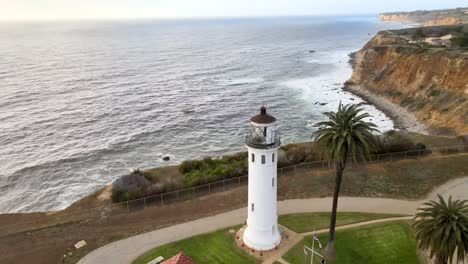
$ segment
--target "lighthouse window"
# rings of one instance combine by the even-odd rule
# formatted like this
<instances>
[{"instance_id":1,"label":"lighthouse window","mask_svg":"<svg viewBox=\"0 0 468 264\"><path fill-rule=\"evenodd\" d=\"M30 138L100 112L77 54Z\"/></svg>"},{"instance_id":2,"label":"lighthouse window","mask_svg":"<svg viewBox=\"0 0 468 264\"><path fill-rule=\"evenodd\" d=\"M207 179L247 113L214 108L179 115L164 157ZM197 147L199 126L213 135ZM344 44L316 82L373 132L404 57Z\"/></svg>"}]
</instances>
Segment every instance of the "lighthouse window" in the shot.
<instances>
[{"instance_id":1,"label":"lighthouse window","mask_svg":"<svg viewBox=\"0 0 468 264\"><path fill-rule=\"evenodd\" d=\"M251 157L251 161L254 162L255 160L255 156L252 152Z\"/></svg>"},{"instance_id":2,"label":"lighthouse window","mask_svg":"<svg viewBox=\"0 0 468 264\"><path fill-rule=\"evenodd\" d=\"M252 203L251 206L251 210L253 213L254 209L254 203Z\"/></svg>"},{"instance_id":3,"label":"lighthouse window","mask_svg":"<svg viewBox=\"0 0 468 264\"><path fill-rule=\"evenodd\" d=\"M264 164L265 164L265 155L262 155L261 158L261 163Z\"/></svg>"},{"instance_id":4,"label":"lighthouse window","mask_svg":"<svg viewBox=\"0 0 468 264\"><path fill-rule=\"evenodd\" d=\"M276 186L275 185L275 178L272 178L272 187Z\"/></svg>"},{"instance_id":5,"label":"lighthouse window","mask_svg":"<svg viewBox=\"0 0 468 264\"><path fill-rule=\"evenodd\" d=\"M272 157L272 161L274 164L275 160L275 154L273 152Z\"/></svg>"}]
</instances>

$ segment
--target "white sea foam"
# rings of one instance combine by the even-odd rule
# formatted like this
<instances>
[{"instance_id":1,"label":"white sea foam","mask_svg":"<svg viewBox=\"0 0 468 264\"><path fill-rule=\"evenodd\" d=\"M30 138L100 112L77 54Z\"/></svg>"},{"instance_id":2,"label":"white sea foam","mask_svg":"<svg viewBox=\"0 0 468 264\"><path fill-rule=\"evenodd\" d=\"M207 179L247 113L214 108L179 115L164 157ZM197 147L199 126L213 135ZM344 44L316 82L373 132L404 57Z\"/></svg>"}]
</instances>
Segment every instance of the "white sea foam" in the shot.
<instances>
[{"instance_id":1,"label":"white sea foam","mask_svg":"<svg viewBox=\"0 0 468 264\"><path fill-rule=\"evenodd\" d=\"M245 77L247 78L240 78L225 80L223 80L224 83L229 86L243 85L252 84L258 84L264 82L264 78L260 77L249 77L251 78Z\"/></svg>"}]
</instances>

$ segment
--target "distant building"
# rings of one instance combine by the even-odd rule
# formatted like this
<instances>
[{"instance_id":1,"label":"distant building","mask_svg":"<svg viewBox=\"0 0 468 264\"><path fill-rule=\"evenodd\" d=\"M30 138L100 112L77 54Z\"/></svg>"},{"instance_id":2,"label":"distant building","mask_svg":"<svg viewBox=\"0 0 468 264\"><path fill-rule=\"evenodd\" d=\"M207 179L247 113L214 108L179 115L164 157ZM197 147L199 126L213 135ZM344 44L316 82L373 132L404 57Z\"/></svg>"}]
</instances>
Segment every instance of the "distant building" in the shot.
<instances>
[{"instance_id":1,"label":"distant building","mask_svg":"<svg viewBox=\"0 0 468 264\"><path fill-rule=\"evenodd\" d=\"M446 34L448 35L441 36L440 39L443 40L450 40L454 38L455 36L452 34Z\"/></svg>"},{"instance_id":2,"label":"distant building","mask_svg":"<svg viewBox=\"0 0 468 264\"><path fill-rule=\"evenodd\" d=\"M437 36L438 37L433 36L435 37L429 37L425 38L425 42L432 45L440 45L441 38Z\"/></svg>"},{"instance_id":3,"label":"distant building","mask_svg":"<svg viewBox=\"0 0 468 264\"><path fill-rule=\"evenodd\" d=\"M196 264L190 257L186 255L182 252L179 253L171 258L161 263L164 264Z\"/></svg>"}]
</instances>

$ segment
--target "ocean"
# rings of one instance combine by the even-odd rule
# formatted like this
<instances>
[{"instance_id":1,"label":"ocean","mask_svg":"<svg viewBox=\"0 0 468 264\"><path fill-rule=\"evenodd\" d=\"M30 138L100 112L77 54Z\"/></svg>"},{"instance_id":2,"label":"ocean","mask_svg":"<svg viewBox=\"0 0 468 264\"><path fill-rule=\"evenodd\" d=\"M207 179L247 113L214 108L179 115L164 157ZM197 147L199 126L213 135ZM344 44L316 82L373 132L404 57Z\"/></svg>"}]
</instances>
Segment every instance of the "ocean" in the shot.
<instances>
[{"instance_id":1,"label":"ocean","mask_svg":"<svg viewBox=\"0 0 468 264\"><path fill-rule=\"evenodd\" d=\"M208 156L218 156L244 150L243 137L249 125L249 118L257 113L263 104L277 119L283 143L309 140L315 123L324 119L322 112L336 110L339 103L361 103L362 99L341 90L342 83L352 75L348 54L359 49L379 30L402 27L398 24L378 22L376 15L368 16L293 17L179 20L168 20L0 23L0 159L0 213L43 211L63 209L78 199L103 187L133 168L148 168L180 163L184 160ZM382 131L393 129L393 122L381 112L371 105L363 105ZM170 156L170 161L163 161L162 156Z\"/></svg>"}]
</instances>

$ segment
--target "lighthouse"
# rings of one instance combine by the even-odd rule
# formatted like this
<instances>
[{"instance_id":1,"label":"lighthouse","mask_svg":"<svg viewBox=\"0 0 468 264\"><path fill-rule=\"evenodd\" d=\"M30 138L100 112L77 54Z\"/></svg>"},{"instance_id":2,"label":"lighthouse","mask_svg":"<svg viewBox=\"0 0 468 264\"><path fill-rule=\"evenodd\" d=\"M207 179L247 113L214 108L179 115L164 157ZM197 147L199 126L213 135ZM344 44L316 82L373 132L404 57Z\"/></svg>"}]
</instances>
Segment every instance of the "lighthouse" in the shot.
<instances>
[{"instance_id":1,"label":"lighthouse","mask_svg":"<svg viewBox=\"0 0 468 264\"><path fill-rule=\"evenodd\" d=\"M250 119L251 127L245 140L248 151L248 211L247 226L243 234L243 242L250 248L263 251L275 248L281 242L281 236L278 227L277 218L277 171L278 149L281 145L280 138L276 130L276 119L267 113L266 107L262 106L259 113Z\"/></svg>"}]
</instances>

